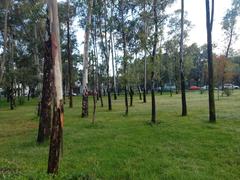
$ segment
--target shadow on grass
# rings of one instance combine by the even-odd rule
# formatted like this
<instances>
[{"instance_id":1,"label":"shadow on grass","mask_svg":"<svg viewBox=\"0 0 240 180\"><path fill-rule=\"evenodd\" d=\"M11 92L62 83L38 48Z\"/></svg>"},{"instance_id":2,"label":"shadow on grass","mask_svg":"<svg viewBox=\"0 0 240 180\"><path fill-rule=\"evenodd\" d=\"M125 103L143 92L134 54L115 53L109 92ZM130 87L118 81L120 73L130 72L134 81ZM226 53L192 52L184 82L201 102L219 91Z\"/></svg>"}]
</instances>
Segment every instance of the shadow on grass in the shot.
<instances>
[{"instance_id":1,"label":"shadow on grass","mask_svg":"<svg viewBox=\"0 0 240 180\"><path fill-rule=\"evenodd\" d=\"M150 121L145 121L144 124L148 126L155 127L153 126L157 126L163 123L162 121L157 121L154 123L149 120Z\"/></svg>"}]
</instances>

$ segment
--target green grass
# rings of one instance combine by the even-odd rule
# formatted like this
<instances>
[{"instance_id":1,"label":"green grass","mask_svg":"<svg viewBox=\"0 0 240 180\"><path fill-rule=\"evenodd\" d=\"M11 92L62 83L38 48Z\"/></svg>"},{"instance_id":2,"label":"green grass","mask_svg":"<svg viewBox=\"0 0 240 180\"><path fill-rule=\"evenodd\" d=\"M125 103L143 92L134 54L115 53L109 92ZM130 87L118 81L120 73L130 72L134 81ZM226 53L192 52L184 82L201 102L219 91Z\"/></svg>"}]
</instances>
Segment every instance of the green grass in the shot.
<instances>
[{"instance_id":1,"label":"green grass","mask_svg":"<svg viewBox=\"0 0 240 180\"><path fill-rule=\"evenodd\" d=\"M199 92L187 93L188 111L188 117L181 117L181 106L180 95L175 95L171 97L167 94L161 96L157 94L157 117L159 124L155 125L148 124L151 116L150 97L148 94L147 104L143 104L135 94L134 106L130 107L128 117L124 116L124 100L121 96L118 101L113 101L113 111L108 112L107 107L107 98L104 99L105 107L101 108L98 103L95 126L91 124L92 110L91 105L88 119L81 119L80 98L75 97L74 102L74 108L70 110L66 104L65 110L64 139L64 151L60 163L59 173L54 179L134 179L138 180L143 179L204 179L240 179L240 92L236 91L229 97L221 97L220 101L216 101L217 115L217 124L208 123L208 99L207 93L201 95ZM0 179L50 179L53 177L46 175L48 155L48 143L41 145L36 144L36 139L38 124L38 119L36 116L36 100L32 100L23 106L19 106L13 111L9 110L6 103L0 104ZM92 98L88 101L92 106Z\"/></svg>"}]
</instances>

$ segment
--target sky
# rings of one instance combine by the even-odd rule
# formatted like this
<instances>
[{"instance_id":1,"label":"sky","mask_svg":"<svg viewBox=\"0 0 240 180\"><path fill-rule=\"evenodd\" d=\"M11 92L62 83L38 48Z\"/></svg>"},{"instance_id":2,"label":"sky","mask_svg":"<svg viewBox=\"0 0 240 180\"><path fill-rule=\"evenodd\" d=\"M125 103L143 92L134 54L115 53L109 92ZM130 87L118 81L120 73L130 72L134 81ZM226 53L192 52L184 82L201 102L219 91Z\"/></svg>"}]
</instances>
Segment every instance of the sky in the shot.
<instances>
[{"instance_id":1,"label":"sky","mask_svg":"<svg viewBox=\"0 0 240 180\"><path fill-rule=\"evenodd\" d=\"M206 43L207 39L206 28L206 21L205 4L205 0L185 0L185 11L187 11L187 17L191 22L193 25L193 27L189 35L189 40L186 44L191 44L195 42L199 45L207 44ZM216 49L214 49L217 54L219 54L223 53L226 48L226 42L224 42L224 34L222 30L221 29L221 22L228 8L230 8L232 0L219 0L215 1L215 12L214 16L213 33L212 31L213 39L213 43L217 45ZM175 11L176 10L181 8L181 0L177 0L168 10L169 14ZM237 42L233 42L233 48L238 51L240 51L240 38ZM240 19L238 19L237 29L238 33L240 29Z\"/></svg>"},{"instance_id":2,"label":"sky","mask_svg":"<svg viewBox=\"0 0 240 180\"><path fill-rule=\"evenodd\" d=\"M193 26L189 34L188 42L184 42L189 45L193 43L197 43L200 46L207 43L206 23L205 0L185 0L185 11L187 12L187 16L188 20L190 20ZM213 50L218 54L224 54L224 52L226 48L226 44L227 44L224 40L224 34L221 28L221 22L228 8L230 8L232 0L217 0L219 1L215 1L215 12L214 16L213 33L212 31L213 37L213 42L216 46L217 47ZM174 12L176 10L181 8L181 0L176 0L174 4L170 7L167 9L167 13L170 14ZM84 32L83 29L79 30L79 26L75 22L75 28L78 29L77 33L77 37L79 44L83 43ZM234 50L239 52L240 54L240 37L238 41L233 42L232 46ZM237 30L237 32L240 32L240 19L238 19ZM80 45L80 52L83 52L83 45ZM57 0L60 1L64 1L62 0Z\"/></svg>"}]
</instances>

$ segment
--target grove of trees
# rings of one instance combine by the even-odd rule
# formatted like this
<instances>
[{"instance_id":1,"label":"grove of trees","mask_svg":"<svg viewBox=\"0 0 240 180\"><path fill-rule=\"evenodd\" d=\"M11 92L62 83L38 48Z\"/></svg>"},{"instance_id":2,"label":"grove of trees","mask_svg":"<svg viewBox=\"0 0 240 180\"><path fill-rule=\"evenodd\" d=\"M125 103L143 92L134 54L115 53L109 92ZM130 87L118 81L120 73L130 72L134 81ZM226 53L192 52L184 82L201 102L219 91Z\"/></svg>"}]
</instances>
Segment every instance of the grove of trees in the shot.
<instances>
[{"instance_id":1,"label":"grove of trees","mask_svg":"<svg viewBox=\"0 0 240 180\"><path fill-rule=\"evenodd\" d=\"M79 117L86 118L89 114L89 96L93 96L93 123L97 121L96 104L100 102L100 106L110 111L115 108L112 102L123 94L125 111L123 115L127 116L133 107L135 94L139 93L139 98L143 103L147 102L147 96L151 97L151 116L148 121L155 125L162 118L157 116L157 108L156 93L169 92L170 96L181 93L182 111L178 113L184 116L188 116L186 96L186 91L192 86L207 86L209 97L209 122L216 122L216 115L214 89L217 88L224 93L224 84L228 83L240 85L240 56L234 52L232 45L237 39L237 20L240 14L240 0L232 0L231 8L226 13L222 20L222 30L225 36L226 50L220 55L214 54L214 45L212 39L212 31L214 24L214 1L205 0L206 8L206 23L207 44L200 46L195 43L190 45L187 43L192 26L194 22L190 22L184 9L185 1L181 0L181 7L170 15L167 10L175 1L171 0L69 0L65 1L49 0L0 0L0 55L0 87L2 91L1 95L6 97L12 110L18 105L24 104L25 98L38 98L38 106L39 124L37 142L40 144L50 139L50 146L48 168L48 173L57 173L59 160L63 144L63 133L64 105L68 97L70 109L74 106L74 95L82 95L81 109L79 109ZM102 96L107 96L107 105L103 103ZM79 35L84 42L81 44L76 40Z\"/></svg>"}]
</instances>

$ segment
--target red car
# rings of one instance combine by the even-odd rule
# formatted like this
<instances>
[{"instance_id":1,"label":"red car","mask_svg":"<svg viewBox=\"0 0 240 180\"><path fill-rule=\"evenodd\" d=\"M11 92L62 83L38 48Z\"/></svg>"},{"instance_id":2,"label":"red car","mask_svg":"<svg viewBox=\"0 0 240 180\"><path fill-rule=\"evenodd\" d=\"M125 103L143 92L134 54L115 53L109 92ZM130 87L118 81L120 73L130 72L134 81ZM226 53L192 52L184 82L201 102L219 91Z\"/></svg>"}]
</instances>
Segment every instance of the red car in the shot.
<instances>
[{"instance_id":1,"label":"red car","mask_svg":"<svg viewBox=\"0 0 240 180\"><path fill-rule=\"evenodd\" d=\"M196 86L192 86L188 89L191 90L200 90L200 87Z\"/></svg>"}]
</instances>

